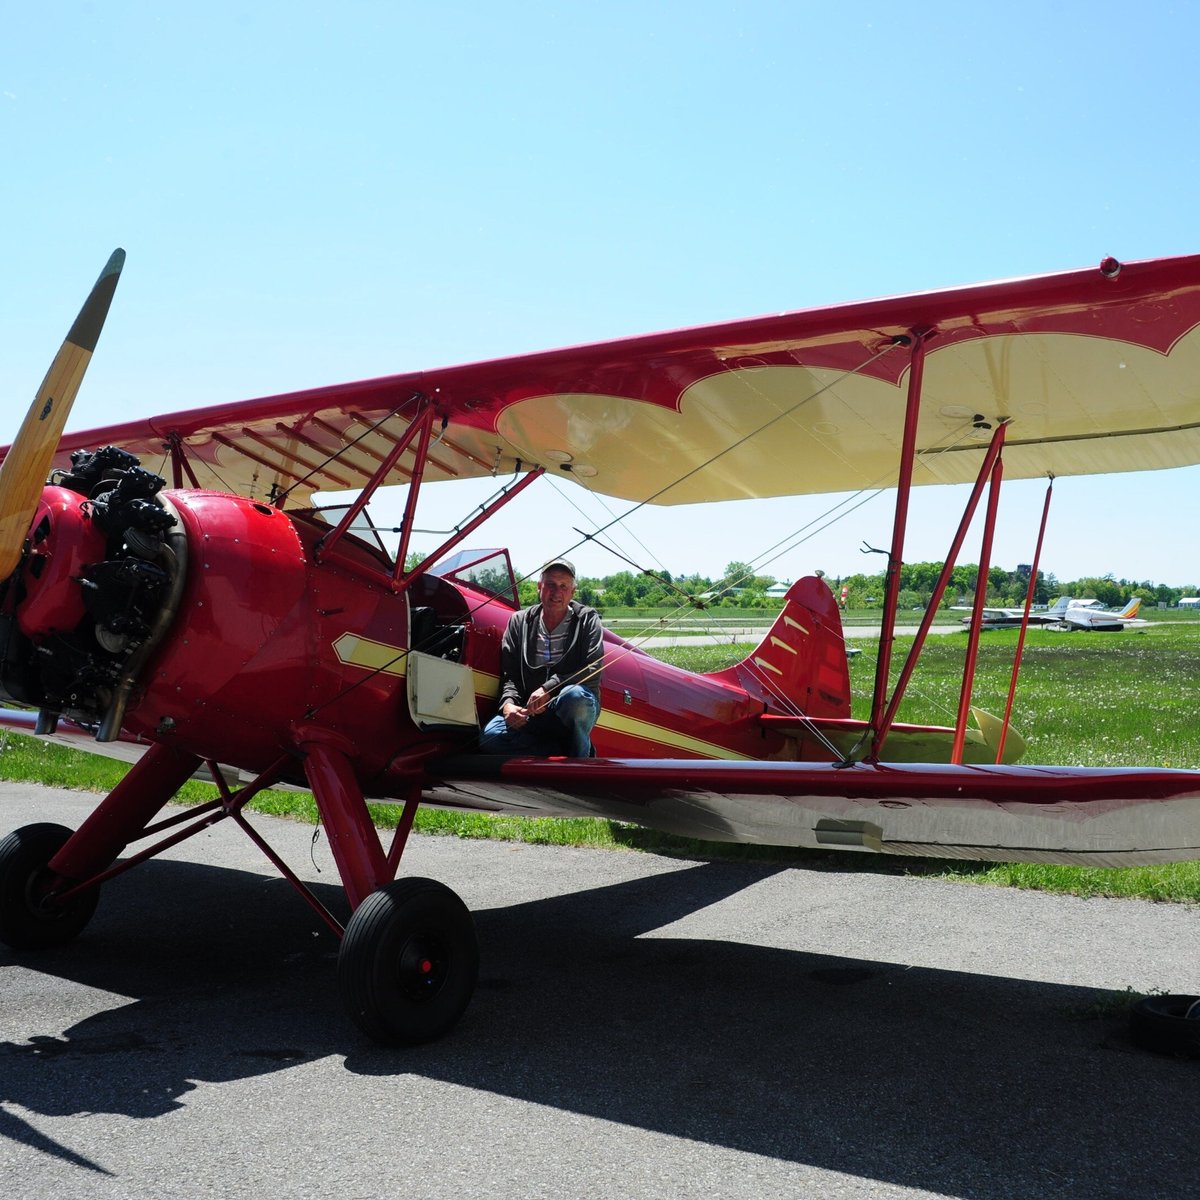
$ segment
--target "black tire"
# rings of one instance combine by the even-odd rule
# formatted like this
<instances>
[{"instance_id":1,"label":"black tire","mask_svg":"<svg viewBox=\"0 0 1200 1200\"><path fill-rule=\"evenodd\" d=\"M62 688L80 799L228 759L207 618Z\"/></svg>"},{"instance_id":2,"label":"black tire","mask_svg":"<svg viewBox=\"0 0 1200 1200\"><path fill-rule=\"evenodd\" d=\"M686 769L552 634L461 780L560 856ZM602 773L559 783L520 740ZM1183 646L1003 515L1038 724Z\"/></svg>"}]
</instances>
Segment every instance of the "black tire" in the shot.
<instances>
[{"instance_id":1,"label":"black tire","mask_svg":"<svg viewBox=\"0 0 1200 1200\"><path fill-rule=\"evenodd\" d=\"M1188 1017L1188 1011L1200 1003L1200 997L1193 995L1157 995L1143 998L1133 1006L1130 1017L1130 1034L1133 1041L1143 1048L1154 1052L1179 1056L1200 1057L1200 1006L1196 1015Z\"/></svg>"},{"instance_id":2,"label":"black tire","mask_svg":"<svg viewBox=\"0 0 1200 1200\"><path fill-rule=\"evenodd\" d=\"M452 890L433 880L409 877L386 886L370 894L354 913L345 930L338 957L338 984L344 1006L354 1023L373 1040L390 1045L413 1045L437 1039L452 1030L471 1000L478 974L479 952L471 912Z\"/></svg>"},{"instance_id":3,"label":"black tire","mask_svg":"<svg viewBox=\"0 0 1200 1200\"><path fill-rule=\"evenodd\" d=\"M94 915L99 899L99 888L93 888L79 894L62 906L44 903L43 898L52 877L46 866L74 832L62 826L44 823L25 826L11 833L0 842L0 941L17 950L33 950L62 945L75 939Z\"/></svg>"}]
</instances>

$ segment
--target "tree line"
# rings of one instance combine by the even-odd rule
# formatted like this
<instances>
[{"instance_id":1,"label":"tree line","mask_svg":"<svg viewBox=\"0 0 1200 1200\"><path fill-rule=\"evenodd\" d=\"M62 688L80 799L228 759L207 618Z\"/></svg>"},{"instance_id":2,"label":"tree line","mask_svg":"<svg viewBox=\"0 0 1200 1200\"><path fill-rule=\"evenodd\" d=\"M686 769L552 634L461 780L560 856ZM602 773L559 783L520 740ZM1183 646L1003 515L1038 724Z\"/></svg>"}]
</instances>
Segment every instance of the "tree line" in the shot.
<instances>
[{"instance_id":1,"label":"tree line","mask_svg":"<svg viewBox=\"0 0 1200 1200\"><path fill-rule=\"evenodd\" d=\"M729 562L722 576L716 579L698 574L673 576L668 572L651 574L626 571L603 577L580 577L575 599L599 609L671 607L696 601L703 607L780 608L782 599L767 592L780 581L770 575L755 573L749 563ZM1039 571L1034 590L1034 604L1047 605L1061 595L1094 598L1107 607L1123 606L1136 597L1149 605L1177 606L1181 597L1200 595L1196 584L1177 586L1094 575L1071 581L1059 580L1053 573ZM825 576L836 597L845 590L847 609L881 609L884 597L884 573L875 574L861 573L841 577ZM1019 564L1014 571L995 565L988 570L987 604L1014 608L1024 604L1031 572L1029 564ZM900 608L924 608L928 603L942 569L941 562L919 562L900 566ZM978 564L956 565L942 601L944 606L972 602L978 573ZM521 584L521 604L536 602L536 576Z\"/></svg>"}]
</instances>

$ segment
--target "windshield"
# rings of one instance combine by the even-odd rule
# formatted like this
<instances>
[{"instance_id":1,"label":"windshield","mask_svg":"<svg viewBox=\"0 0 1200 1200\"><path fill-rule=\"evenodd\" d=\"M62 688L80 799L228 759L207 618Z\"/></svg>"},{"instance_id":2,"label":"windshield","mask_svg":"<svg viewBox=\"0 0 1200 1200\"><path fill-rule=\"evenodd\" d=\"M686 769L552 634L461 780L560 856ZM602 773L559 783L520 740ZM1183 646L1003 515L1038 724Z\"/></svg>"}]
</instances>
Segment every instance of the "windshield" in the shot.
<instances>
[{"instance_id":1,"label":"windshield","mask_svg":"<svg viewBox=\"0 0 1200 1200\"><path fill-rule=\"evenodd\" d=\"M368 509L364 508L353 520L347 531L384 555L390 562L394 562L395 549L399 539L393 537L389 538L390 545L385 543L383 534L397 534L400 530L387 527L377 527L372 520ZM312 510L316 517L333 528L337 526L352 505L346 504L327 504Z\"/></svg>"},{"instance_id":2,"label":"windshield","mask_svg":"<svg viewBox=\"0 0 1200 1200\"><path fill-rule=\"evenodd\" d=\"M475 548L457 551L426 569L429 575L460 583L479 592L495 598L515 609L519 607L517 584L507 550L502 548ZM369 508L363 508L346 531L383 558L390 566L394 566L401 530L397 527L378 525L371 518ZM351 506L347 503L328 503L311 510L314 517L332 528L336 527ZM418 551L406 556L409 570L425 556Z\"/></svg>"},{"instance_id":3,"label":"windshield","mask_svg":"<svg viewBox=\"0 0 1200 1200\"><path fill-rule=\"evenodd\" d=\"M457 552L429 569L429 574L461 583L478 591L494 597L514 608L519 607L517 587L507 550L503 549L470 549Z\"/></svg>"}]
</instances>

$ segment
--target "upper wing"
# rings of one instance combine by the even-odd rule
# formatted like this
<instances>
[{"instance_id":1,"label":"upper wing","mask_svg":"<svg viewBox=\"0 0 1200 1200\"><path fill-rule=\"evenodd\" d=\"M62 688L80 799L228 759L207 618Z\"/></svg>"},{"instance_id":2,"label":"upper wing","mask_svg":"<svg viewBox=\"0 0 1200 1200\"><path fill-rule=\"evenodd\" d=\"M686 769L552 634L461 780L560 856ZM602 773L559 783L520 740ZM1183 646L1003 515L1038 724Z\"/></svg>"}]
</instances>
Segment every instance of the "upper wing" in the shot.
<instances>
[{"instance_id":1,"label":"upper wing","mask_svg":"<svg viewBox=\"0 0 1200 1200\"><path fill-rule=\"evenodd\" d=\"M419 397L428 397L446 423L430 454L425 479L483 476L543 465L604 493L633 500L675 503L848 490L894 483L899 458L910 352L897 340L929 327L915 484L971 481L996 421L1011 418L1004 454L1006 478L1153 469L1200 463L1200 255L1093 269L806 311L374 380L174 414L66 436L56 465L65 465L70 450L110 443L129 449L151 466L173 443L184 450L199 484L268 499L286 490L303 502L312 490L356 489L370 478L408 424ZM413 458L408 453L387 480L404 483Z\"/></svg>"}]
</instances>

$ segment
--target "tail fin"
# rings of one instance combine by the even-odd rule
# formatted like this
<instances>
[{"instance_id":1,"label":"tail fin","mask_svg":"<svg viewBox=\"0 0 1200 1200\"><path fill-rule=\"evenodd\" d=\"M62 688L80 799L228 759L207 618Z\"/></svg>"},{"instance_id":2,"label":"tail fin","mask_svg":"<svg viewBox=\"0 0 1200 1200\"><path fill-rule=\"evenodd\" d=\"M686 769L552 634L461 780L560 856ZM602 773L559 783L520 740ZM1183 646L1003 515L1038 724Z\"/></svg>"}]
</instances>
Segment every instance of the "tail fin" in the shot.
<instances>
[{"instance_id":1,"label":"tail fin","mask_svg":"<svg viewBox=\"0 0 1200 1200\"><path fill-rule=\"evenodd\" d=\"M1060 614L1065 612L1069 607L1071 598L1067 596L1063 596L1058 598L1053 606L1047 610L1051 614Z\"/></svg>"},{"instance_id":2,"label":"tail fin","mask_svg":"<svg viewBox=\"0 0 1200 1200\"><path fill-rule=\"evenodd\" d=\"M1135 597L1119 615L1120 618L1127 620L1135 619L1138 615L1141 603L1141 598Z\"/></svg>"},{"instance_id":3,"label":"tail fin","mask_svg":"<svg viewBox=\"0 0 1200 1200\"><path fill-rule=\"evenodd\" d=\"M711 675L738 686L765 703L767 710L792 715L797 710L810 717L850 717L850 684L846 651L837 603L824 580L812 576L799 579L788 591L782 611L761 643L742 663Z\"/></svg>"}]
</instances>

